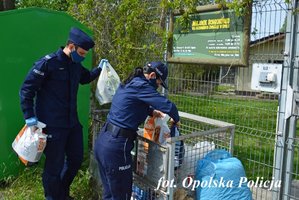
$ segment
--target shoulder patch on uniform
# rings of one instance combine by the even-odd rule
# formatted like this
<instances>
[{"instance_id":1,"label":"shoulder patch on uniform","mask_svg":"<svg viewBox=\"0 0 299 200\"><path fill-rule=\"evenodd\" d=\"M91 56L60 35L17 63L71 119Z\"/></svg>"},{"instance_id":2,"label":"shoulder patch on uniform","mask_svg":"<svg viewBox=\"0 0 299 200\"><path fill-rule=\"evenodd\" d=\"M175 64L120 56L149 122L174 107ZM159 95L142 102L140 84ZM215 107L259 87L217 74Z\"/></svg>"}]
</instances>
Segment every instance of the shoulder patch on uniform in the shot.
<instances>
[{"instance_id":1,"label":"shoulder patch on uniform","mask_svg":"<svg viewBox=\"0 0 299 200\"><path fill-rule=\"evenodd\" d=\"M41 71L36 69L33 69L33 72L39 75L44 76L44 72Z\"/></svg>"},{"instance_id":2,"label":"shoulder patch on uniform","mask_svg":"<svg viewBox=\"0 0 299 200\"><path fill-rule=\"evenodd\" d=\"M50 60L52 58L56 57L56 54L52 53L53 54L49 54L45 56L44 57L45 60Z\"/></svg>"},{"instance_id":3,"label":"shoulder patch on uniform","mask_svg":"<svg viewBox=\"0 0 299 200\"><path fill-rule=\"evenodd\" d=\"M46 55L45 58L46 59L48 60L52 58L50 55Z\"/></svg>"}]
</instances>

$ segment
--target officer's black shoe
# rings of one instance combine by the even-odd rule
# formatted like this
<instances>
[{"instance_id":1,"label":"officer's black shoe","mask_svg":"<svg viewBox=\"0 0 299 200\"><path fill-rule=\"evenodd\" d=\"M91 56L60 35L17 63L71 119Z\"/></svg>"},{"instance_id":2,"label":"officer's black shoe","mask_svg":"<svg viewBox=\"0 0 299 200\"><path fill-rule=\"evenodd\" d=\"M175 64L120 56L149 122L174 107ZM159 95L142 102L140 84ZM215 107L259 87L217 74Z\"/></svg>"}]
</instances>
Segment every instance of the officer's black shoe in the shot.
<instances>
[{"instance_id":1,"label":"officer's black shoe","mask_svg":"<svg viewBox=\"0 0 299 200\"><path fill-rule=\"evenodd\" d=\"M73 197L69 196L68 196L64 199L67 200L75 200Z\"/></svg>"}]
</instances>

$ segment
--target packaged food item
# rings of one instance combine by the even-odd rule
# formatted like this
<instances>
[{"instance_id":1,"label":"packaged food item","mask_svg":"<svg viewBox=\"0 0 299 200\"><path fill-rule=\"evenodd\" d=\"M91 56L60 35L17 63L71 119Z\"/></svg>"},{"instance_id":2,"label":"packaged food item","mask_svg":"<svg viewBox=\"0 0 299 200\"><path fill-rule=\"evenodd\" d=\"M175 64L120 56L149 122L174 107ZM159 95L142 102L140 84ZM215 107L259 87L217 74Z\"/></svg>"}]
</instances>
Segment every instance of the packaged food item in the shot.
<instances>
[{"instance_id":1,"label":"packaged food item","mask_svg":"<svg viewBox=\"0 0 299 200\"><path fill-rule=\"evenodd\" d=\"M38 122L36 131L34 128L25 126L22 128L16 137L12 144L13 149L17 154L22 163L26 166L31 166L39 161L46 146L47 136L47 135L42 132L42 129L46 127L45 123L39 122Z\"/></svg>"}]
</instances>

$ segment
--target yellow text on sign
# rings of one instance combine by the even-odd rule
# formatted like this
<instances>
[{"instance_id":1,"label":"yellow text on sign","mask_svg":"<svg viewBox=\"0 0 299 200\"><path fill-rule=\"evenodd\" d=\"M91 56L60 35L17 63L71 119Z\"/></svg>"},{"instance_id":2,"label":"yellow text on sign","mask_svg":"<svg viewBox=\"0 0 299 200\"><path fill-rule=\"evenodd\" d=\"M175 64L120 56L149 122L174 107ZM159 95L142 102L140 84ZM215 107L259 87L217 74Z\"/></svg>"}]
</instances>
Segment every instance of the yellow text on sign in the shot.
<instances>
[{"instance_id":1,"label":"yellow text on sign","mask_svg":"<svg viewBox=\"0 0 299 200\"><path fill-rule=\"evenodd\" d=\"M220 29L228 29L230 26L230 18L220 18L216 19L212 19L204 20L192 21L192 30L203 30Z\"/></svg>"}]
</instances>

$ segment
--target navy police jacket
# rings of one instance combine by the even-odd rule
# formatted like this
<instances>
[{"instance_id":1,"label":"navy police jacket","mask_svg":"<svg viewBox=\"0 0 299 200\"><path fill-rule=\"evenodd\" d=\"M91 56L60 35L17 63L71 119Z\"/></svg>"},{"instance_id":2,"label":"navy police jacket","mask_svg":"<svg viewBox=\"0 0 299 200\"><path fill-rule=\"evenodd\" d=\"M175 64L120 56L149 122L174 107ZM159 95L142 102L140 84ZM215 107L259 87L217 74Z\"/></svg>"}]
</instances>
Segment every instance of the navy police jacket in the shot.
<instances>
[{"instance_id":1,"label":"navy police jacket","mask_svg":"<svg viewBox=\"0 0 299 200\"><path fill-rule=\"evenodd\" d=\"M149 82L143 75L140 77L134 77L130 82L125 85L121 85L117 90L113 98L112 103L108 117L108 121L115 125L120 127L137 131L140 124L144 122L147 116L152 114L153 109L161 111L168 114L175 122L179 122L179 117L177 108L174 103L170 101L165 97L158 93L158 92Z\"/></svg>"},{"instance_id":2,"label":"navy police jacket","mask_svg":"<svg viewBox=\"0 0 299 200\"><path fill-rule=\"evenodd\" d=\"M37 61L29 72L20 90L21 107L24 114L24 118L27 119L31 117L37 117L39 121L43 122L49 127L71 128L79 123L77 111L77 95L79 84L85 84L89 83L100 75L101 69L97 68L90 71L85 68L79 63L75 63L64 53L62 49L60 49L56 52L46 56Z\"/></svg>"}]
</instances>

